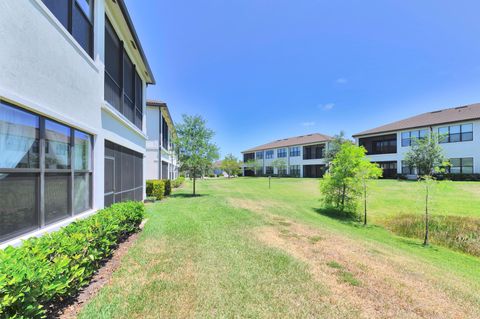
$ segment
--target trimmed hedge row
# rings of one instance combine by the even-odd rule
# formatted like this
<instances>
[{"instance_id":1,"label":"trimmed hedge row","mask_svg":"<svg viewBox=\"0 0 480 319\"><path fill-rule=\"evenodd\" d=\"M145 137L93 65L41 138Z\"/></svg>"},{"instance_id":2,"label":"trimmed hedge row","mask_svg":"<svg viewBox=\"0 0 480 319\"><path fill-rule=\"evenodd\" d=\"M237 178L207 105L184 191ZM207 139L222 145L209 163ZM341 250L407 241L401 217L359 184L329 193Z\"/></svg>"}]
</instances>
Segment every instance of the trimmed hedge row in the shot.
<instances>
[{"instance_id":1,"label":"trimmed hedge row","mask_svg":"<svg viewBox=\"0 0 480 319\"><path fill-rule=\"evenodd\" d=\"M165 187L166 181L164 180L147 180L146 183L146 193L147 197L154 197L158 200L160 200L164 198L166 194L165 193Z\"/></svg>"},{"instance_id":2,"label":"trimmed hedge row","mask_svg":"<svg viewBox=\"0 0 480 319\"><path fill-rule=\"evenodd\" d=\"M4 250L0 250L0 318L44 318L46 314L45 306L56 303L76 294L82 286L87 285L94 273L105 259L111 255L113 250L122 238L138 230L140 224L144 216L144 207L142 203L134 202L127 202L112 205L85 219L74 222L56 232L51 233L39 238L32 238L27 240L19 247L9 247Z\"/></svg>"},{"instance_id":3,"label":"trimmed hedge row","mask_svg":"<svg viewBox=\"0 0 480 319\"><path fill-rule=\"evenodd\" d=\"M147 197L155 197L158 201L165 197L170 195L172 190L172 186L176 188L180 187L183 183L185 179L184 177L179 177L174 180L146 180L146 193Z\"/></svg>"}]
</instances>

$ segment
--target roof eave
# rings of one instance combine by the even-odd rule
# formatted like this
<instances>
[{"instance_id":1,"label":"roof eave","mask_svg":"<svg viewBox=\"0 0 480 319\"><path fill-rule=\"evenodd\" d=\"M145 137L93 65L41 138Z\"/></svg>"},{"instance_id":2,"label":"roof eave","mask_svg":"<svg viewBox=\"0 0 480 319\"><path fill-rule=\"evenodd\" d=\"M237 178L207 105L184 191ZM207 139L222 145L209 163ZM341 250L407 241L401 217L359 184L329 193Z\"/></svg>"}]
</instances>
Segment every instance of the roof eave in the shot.
<instances>
[{"instance_id":1,"label":"roof eave","mask_svg":"<svg viewBox=\"0 0 480 319\"><path fill-rule=\"evenodd\" d=\"M127 23L127 25L132 35L136 45L144 63L148 73L151 80L152 81L147 81L147 84L156 84L156 81L152 71L145 54L138 36L135 29L124 0L117 0L117 2L124 17Z\"/></svg>"}]
</instances>

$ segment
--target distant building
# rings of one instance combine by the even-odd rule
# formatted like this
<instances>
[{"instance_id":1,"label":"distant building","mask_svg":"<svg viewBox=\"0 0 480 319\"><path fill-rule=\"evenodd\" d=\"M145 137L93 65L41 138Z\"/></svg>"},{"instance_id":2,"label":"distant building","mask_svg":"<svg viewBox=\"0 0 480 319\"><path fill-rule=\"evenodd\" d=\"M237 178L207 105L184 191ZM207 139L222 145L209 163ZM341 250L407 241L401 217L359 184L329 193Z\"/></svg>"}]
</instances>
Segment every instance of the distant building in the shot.
<instances>
[{"instance_id":1,"label":"distant building","mask_svg":"<svg viewBox=\"0 0 480 319\"><path fill-rule=\"evenodd\" d=\"M332 137L322 134L315 133L306 135L281 139L243 151L243 162L245 163L252 159L261 162L261 168L256 172L244 165L243 172L243 176L282 175L286 175L294 177L322 177L326 170L325 155L328 149ZM280 172L273 166L272 162L277 158L284 159L286 163L286 167L284 172Z\"/></svg>"},{"instance_id":2,"label":"distant building","mask_svg":"<svg viewBox=\"0 0 480 319\"><path fill-rule=\"evenodd\" d=\"M146 179L174 179L178 177L179 173L179 166L178 159L174 151L173 143L173 139L176 135L175 127L172 120L167 104L161 101L147 100L147 134L148 138L147 142L146 165L145 171Z\"/></svg>"},{"instance_id":3,"label":"distant building","mask_svg":"<svg viewBox=\"0 0 480 319\"><path fill-rule=\"evenodd\" d=\"M410 148L412 138L422 138L433 132L445 136L440 142L446 157L450 159L452 166L446 169L453 174L465 174L480 173L480 103L425 113L361 132L354 135L357 145L363 145L367 150L367 154L371 161L377 163L383 168L385 177L395 177L399 174L408 175L416 175L415 170L407 165L403 158Z\"/></svg>"}]
</instances>

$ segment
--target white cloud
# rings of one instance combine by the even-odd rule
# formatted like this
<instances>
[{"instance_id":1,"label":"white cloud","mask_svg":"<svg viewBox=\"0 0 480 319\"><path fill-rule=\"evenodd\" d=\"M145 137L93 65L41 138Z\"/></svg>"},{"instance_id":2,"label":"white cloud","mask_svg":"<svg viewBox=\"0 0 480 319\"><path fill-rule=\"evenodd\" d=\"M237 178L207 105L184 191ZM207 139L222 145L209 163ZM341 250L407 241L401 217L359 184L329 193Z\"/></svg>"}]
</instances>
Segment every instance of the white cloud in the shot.
<instances>
[{"instance_id":1,"label":"white cloud","mask_svg":"<svg viewBox=\"0 0 480 319\"><path fill-rule=\"evenodd\" d=\"M315 122L304 122L300 124L305 127L310 127L315 125Z\"/></svg>"},{"instance_id":2,"label":"white cloud","mask_svg":"<svg viewBox=\"0 0 480 319\"><path fill-rule=\"evenodd\" d=\"M327 111L332 110L335 106L335 104L333 103L329 103L325 104L322 104L318 105L318 108L322 110Z\"/></svg>"},{"instance_id":3,"label":"white cloud","mask_svg":"<svg viewBox=\"0 0 480 319\"><path fill-rule=\"evenodd\" d=\"M338 84L345 84L349 81L345 78L339 78L334 81Z\"/></svg>"}]
</instances>

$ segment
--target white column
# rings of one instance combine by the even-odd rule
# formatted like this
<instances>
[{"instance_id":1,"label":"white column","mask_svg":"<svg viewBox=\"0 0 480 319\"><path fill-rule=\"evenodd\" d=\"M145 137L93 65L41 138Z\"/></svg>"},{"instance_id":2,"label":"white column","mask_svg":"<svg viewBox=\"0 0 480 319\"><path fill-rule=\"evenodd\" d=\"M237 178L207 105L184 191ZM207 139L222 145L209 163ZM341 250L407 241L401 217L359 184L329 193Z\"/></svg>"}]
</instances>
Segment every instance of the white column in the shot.
<instances>
[{"instance_id":1,"label":"white column","mask_svg":"<svg viewBox=\"0 0 480 319\"><path fill-rule=\"evenodd\" d=\"M101 62L104 66L105 56L105 4L103 0L99 0L97 1L93 1L94 5L94 33L93 31L94 37L94 55L96 63Z\"/></svg>"},{"instance_id":2,"label":"white column","mask_svg":"<svg viewBox=\"0 0 480 319\"><path fill-rule=\"evenodd\" d=\"M104 185L105 175L104 171L105 151L105 141L103 137L98 135L94 137L93 148L93 183L92 188L93 204L93 208L100 209L104 207Z\"/></svg>"}]
</instances>

